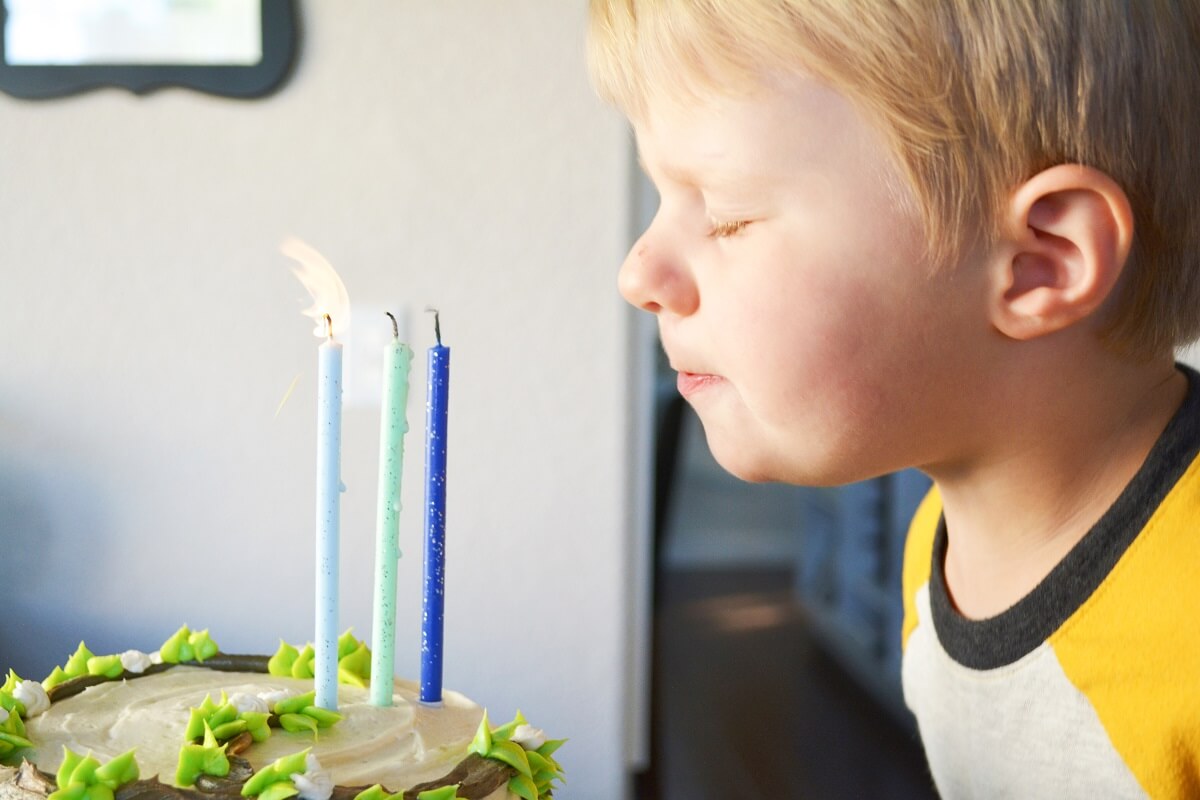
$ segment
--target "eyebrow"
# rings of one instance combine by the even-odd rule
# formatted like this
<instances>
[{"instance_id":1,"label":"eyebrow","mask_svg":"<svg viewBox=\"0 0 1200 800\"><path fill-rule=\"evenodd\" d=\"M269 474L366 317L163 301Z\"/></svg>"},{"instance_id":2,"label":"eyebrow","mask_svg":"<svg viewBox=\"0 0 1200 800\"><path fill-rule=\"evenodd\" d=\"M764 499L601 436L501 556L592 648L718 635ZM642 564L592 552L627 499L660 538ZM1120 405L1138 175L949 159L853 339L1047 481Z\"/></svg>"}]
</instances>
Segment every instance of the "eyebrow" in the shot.
<instances>
[{"instance_id":1,"label":"eyebrow","mask_svg":"<svg viewBox=\"0 0 1200 800\"><path fill-rule=\"evenodd\" d=\"M694 187L702 185L720 187L728 186L739 187L756 184L765 176L757 174L739 175L732 175L726 170L715 168L706 176L707 180L701 181L698 175L692 170L669 163L659 164L658 173L676 183ZM639 149L637 153L637 161L639 168L648 176L652 175Z\"/></svg>"},{"instance_id":2,"label":"eyebrow","mask_svg":"<svg viewBox=\"0 0 1200 800\"><path fill-rule=\"evenodd\" d=\"M676 182L692 185L696 184L695 177L690 171L668 164L661 166L659 172L668 178ZM640 150L637 153L637 163L642 172L649 176L652 172L648 166Z\"/></svg>"}]
</instances>

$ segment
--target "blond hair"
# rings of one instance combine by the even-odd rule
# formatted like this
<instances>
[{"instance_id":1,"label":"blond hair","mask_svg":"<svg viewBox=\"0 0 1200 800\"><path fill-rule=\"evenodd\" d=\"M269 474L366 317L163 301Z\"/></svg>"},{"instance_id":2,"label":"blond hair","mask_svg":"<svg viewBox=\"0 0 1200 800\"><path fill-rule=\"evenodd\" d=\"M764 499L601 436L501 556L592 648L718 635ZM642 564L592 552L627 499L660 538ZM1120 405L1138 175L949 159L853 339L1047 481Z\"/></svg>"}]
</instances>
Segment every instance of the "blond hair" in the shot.
<instances>
[{"instance_id":1,"label":"blond hair","mask_svg":"<svg viewBox=\"0 0 1200 800\"><path fill-rule=\"evenodd\" d=\"M1039 171L1057 164L1080 163L1106 172L1125 190L1135 213L1135 237L1131 258L1104 337L1118 350L1146 356L1166 353L1200 335L1200 2L1161 0L591 0L588 52L592 79L601 95L636 121L655 97L686 101L750 91L778 73L808 73L846 94L880 129L910 187L927 233L931 262L949 265L975 240L991 241L999 232L1001 211L1011 190Z\"/></svg>"}]
</instances>

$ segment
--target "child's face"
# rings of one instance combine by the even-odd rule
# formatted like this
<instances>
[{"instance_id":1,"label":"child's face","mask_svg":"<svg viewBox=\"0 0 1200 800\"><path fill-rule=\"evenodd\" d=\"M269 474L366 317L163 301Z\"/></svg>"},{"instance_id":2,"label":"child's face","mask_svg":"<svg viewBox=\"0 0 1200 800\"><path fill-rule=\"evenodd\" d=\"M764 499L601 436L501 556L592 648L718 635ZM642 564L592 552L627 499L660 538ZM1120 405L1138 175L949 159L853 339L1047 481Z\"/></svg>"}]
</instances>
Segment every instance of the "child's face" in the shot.
<instances>
[{"instance_id":1,"label":"child's face","mask_svg":"<svg viewBox=\"0 0 1200 800\"><path fill-rule=\"evenodd\" d=\"M651 225L632 249L620 271L620 291L630 303L655 313L671 366L679 372L679 389L702 419L713 454L728 470L746 479L821 484L854 480L948 456L955 424L966 425L962 407L990 328L985 324L983 272L963 264L935 273L923 257L923 228L915 212L904 210L896 200L907 192L880 138L843 96L813 81L798 79L748 97L686 106L655 104L635 127L643 167L659 190L661 205Z\"/></svg>"}]
</instances>

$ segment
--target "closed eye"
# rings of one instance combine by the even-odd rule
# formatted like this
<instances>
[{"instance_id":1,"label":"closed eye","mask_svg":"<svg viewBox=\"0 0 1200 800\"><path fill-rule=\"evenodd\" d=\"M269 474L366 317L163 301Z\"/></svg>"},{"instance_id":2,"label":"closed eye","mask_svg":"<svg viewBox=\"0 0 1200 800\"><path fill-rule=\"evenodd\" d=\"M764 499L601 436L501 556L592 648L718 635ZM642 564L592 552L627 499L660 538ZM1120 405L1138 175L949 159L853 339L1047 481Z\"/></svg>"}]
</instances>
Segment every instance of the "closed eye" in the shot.
<instances>
[{"instance_id":1,"label":"closed eye","mask_svg":"<svg viewBox=\"0 0 1200 800\"><path fill-rule=\"evenodd\" d=\"M726 238L734 236L739 233L749 224L749 220L721 221L712 220L709 227L708 236L711 238Z\"/></svg>"}]
</instances>

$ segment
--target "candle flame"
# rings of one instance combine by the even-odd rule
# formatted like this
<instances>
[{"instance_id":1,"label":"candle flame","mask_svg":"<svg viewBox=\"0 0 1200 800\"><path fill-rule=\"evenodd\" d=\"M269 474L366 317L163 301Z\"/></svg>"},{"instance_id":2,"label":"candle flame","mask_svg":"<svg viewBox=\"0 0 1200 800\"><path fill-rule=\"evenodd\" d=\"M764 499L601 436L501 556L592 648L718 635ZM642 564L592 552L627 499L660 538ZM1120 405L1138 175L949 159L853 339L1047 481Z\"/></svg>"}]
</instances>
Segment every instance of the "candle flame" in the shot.
<instances>
[{"instance_id":1,"label":"candle flame","mask_svg":"<svg viewBox=\"0 0 1200 800\"><path fill-rule=\"evenodd\" d=\"M325 319L327 315L332 321L332 333L334 337L345 335L350 326L350 305L347 291L341 279L328 261L311 246L295 237L290 237L281 244L282 253L298 263L291 268L313 300L313 305L301 312L315 321L314 336L325 338L330 335Z\"/></svg>"}]
</instances>

